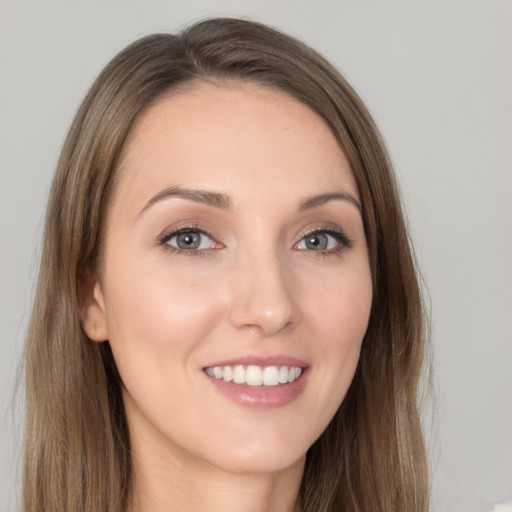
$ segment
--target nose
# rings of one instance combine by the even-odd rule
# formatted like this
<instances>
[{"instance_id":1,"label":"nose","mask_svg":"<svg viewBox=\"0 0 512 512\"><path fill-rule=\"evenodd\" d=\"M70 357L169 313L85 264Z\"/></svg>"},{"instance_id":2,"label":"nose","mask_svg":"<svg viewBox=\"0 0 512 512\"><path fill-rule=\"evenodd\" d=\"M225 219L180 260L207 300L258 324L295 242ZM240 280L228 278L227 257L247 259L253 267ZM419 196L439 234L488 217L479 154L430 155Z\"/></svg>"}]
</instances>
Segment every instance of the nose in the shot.
<instances>
[{"instance_id":1,"label":"nose","mask_svg":"<svg viewBox=\"0 0 512 512\"><path fill-rule=\"evenodd\" d=\"M232 300L230 315L231 324L238 328L246 327L258 330L266 337L276 334L298 322L300 318L300 312L294 294L294 282L291 270L280 258L278 254L269 254L253 253L238 263L231 286Z\"/></svg>"}]
</instances>

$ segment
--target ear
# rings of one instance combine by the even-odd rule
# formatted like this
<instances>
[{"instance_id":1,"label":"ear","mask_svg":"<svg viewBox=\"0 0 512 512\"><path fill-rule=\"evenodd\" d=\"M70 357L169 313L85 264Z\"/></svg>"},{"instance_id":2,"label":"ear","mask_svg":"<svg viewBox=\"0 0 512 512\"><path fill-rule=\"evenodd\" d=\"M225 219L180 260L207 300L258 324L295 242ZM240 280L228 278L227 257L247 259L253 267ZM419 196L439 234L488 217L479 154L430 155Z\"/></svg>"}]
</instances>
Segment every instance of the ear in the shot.
<instances>
[{"instance_id":1,"label":"ear","mask_svg":"<svg viewBox=\"0 0 512 512\"><path fill-rule=\"evenodd\" d=\"M94 276L89 276L82 284L82 326L87 335L92 341L99 342L108 340L108 325L103 291L99 280Z\"/></svg>"}]
</instances>

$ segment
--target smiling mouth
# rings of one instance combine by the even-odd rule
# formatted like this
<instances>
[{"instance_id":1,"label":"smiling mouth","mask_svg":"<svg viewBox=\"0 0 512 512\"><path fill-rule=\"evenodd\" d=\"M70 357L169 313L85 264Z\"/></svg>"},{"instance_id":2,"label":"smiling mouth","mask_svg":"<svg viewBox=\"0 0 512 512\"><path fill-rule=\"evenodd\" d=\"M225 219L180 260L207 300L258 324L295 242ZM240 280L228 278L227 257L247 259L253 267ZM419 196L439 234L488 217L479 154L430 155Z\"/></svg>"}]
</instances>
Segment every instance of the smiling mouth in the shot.
<instances>
[{"instance_id":1,"label":"smiling mouth","mask_svg":"<svg viewBox=\"0 0 512 512\"><path fill-rule=\"evenodd\" d=\"M242 365L234 365L232 366L221 366L207 367L205 370L206 374L218 380L235 384L256 387L276 387L282 385L291 383L298 379L303 372L303 368L291 366L264 366L250 365L246 366Z\"/></svg>"}]
</instances>

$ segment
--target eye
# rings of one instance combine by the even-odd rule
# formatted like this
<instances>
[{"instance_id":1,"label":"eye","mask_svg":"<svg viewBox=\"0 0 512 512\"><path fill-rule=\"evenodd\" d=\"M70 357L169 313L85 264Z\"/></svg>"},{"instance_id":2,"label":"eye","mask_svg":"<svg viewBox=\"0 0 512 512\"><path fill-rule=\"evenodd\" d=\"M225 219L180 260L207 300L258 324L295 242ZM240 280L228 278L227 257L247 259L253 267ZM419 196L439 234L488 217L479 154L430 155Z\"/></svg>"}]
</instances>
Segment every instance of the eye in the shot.
<instances>
[{"instance_id":1,"label":"eye","mask_svg":"<svg viewBox=\"0 0 512 512\"><path fill-rule=\"evenodd\" d=\"M161 245L166 245L175 250L191 252L217 248L218 244L206 233L197 229L187 228L172 232L167 234L159 241Z\"/></svg>"},{"instance_id":2,"label":"eye","mask_svg":"<svg viewBox=\"0 0 512 512\"><path fill-rule=\"evenodd\" d=\"M306 235L295 245L295 249L300 250L305 250L319 252L332 252L334 253L344 249L350 247L351 243L344 233L331 230L317 230Z\"/></svg>"}]
</instances>

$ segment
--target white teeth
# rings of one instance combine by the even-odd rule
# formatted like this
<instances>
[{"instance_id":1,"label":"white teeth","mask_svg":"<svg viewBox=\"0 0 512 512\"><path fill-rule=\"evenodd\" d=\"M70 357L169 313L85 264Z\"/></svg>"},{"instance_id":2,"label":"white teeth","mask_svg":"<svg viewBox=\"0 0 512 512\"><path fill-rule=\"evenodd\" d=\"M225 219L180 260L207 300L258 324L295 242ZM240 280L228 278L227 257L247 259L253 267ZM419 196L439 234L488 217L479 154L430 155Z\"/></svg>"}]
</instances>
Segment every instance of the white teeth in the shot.
<instances>
[{"instance_id":1,"label":"white teeth","mask_svg":"<svg viewBox=\"0 0 512 512\"><path fill-rule=\"evenodd\" d=\"M251 386L261 386L263 382L262 371L261 367L252 365L247 367L246 374L246 383Z\"/></svg>"},{"instance_id":2,"label":"white teeth","mask_svg":"<svg viewBox=\"0 0 512 512\"><path fill-rule=\"evenodd\" d=\"M246 384L250 386L266 386L270 387L293 382L301 375L302 371L301 367L273 366L262 367L255 365L250 365L245 368L242 364L234 366L219 366L206 368L206 373L210 376L226 382L232 382L236 384Z\"/></svg>"},{"instance_id":3,"label":"white teeth","mask_svg":"<svg viewBox=\"0 0 512 512\"><path fill-rule=\"evenodd\" d=\"M279 374L279 371L277 367L273 366L269 367L266 367L263 371L263 385L268 386L277 386L279 382L278 378Z\"/></svg>"},{"instance_id":4,"label":"white teeth","mask_svg":"<svg viewBox=\"0 0 512 512\"><path fill-rule=\"evenodd\" d=\"M223 377L222 377L224 381L229 382L233 380L233 373L231 367L227 366L223 368Z\"/></svg>"},{"instance_id":5,"label":"white teeth","mask_svg":"<svg viewBox=\"0 0 512 512\"><path fill-rule=\"evenodd\" d=\"M237 384L244 384L246 381L246 373L244 367L241 365L237 365L233 370L233 382Z\"/></svg>"}]
</instances>

